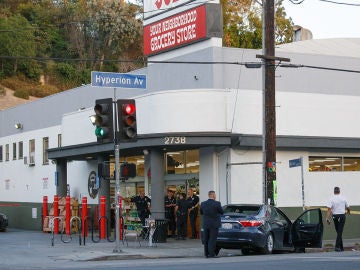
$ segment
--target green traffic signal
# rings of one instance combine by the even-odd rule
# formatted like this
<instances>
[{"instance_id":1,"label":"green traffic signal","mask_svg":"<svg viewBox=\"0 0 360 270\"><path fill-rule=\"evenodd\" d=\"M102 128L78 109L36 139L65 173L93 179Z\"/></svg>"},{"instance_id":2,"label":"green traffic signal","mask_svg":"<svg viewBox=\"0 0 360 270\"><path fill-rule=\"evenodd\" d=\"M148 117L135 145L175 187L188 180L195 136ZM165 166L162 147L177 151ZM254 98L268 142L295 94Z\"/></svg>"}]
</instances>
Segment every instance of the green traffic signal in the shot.
<instances>
[{"instance_id":1,"label":"green traffic signal","mask_svg":"<svg viewBox=\"0 0 360 270\"><path fill-rule=\"evenodd\" d=\"M95 127L95 134L97 138L97 143L103 143L112 142L114 139L113 135L114 131L113 124L113 103L111 98L107 98L109 99L104 99L96 100L94 109L95 115L90 116L91 121Z\"/></svg>"}]
</instances>

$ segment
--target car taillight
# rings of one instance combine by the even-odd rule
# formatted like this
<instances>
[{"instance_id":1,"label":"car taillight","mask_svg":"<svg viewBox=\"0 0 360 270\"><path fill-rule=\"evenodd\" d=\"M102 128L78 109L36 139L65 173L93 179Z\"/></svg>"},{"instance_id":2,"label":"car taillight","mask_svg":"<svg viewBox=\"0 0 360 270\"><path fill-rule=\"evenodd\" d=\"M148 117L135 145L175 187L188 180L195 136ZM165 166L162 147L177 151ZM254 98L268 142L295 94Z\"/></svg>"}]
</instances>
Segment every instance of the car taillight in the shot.
<instances>
[{"instance_id":1,"label":"car taillight","mask_svg":"<svg viewBox=\"0 0 360 270\"><path fill-rule=\"evenodd\" d=\"M263 225L263 221L255 220L239 220L241 221L237 221L244 227L258 227L262 225Z\"/></svg>"}]
</instances>

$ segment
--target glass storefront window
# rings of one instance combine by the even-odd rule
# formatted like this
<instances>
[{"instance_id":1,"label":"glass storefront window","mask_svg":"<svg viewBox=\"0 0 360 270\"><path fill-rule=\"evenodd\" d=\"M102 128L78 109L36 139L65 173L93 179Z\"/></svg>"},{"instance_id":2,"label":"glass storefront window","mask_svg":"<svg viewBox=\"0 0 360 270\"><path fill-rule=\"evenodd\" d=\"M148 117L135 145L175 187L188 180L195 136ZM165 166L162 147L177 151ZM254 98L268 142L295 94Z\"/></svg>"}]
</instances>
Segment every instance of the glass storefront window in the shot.
<instances>
[{"instance_id":1,"label":"glass storefront window","mask_svg":"<svg viewBox=\"0 0 360 270\"><path fill-rule=\"evenodd\" d=\"M188 150L184 151L170 152L166 153L166 173L169 174L182 174L199 173L199 150Z\"/></svg>"},{"instance_id":2,"label":"glass storefront window","mask_svg":"<svg viewBox=\"0 0 360 270\"><path fill-rule=\"evenodd\" d=\"M360 171L360 158L356 157L344 157L343 168L344 171Z\"/></svg>"},{"instance_id":3,"label":"glass storefront window","mask_svg":"<svg viewBox=\"0 0 360 270\"><path fill-rule=\"evenodd\" d=\"M178 152L170 152L166 153L166 170L167 174L184 174L185 172L185 168L184 151L180 151Z\"/></svg>"},{"instance_id":4,"label":"glass storefront window","mask_svg":"<svg viewBox=\"0 0 360 270\"><path fill-rule=\"evenodd\" d=\"M316 172L333 171L331 172L340 171L360 171L360 158L358 157L335 157L315 156L310 156L309 159L309 171L312 172Z\"/></svg>"}]
</instances>

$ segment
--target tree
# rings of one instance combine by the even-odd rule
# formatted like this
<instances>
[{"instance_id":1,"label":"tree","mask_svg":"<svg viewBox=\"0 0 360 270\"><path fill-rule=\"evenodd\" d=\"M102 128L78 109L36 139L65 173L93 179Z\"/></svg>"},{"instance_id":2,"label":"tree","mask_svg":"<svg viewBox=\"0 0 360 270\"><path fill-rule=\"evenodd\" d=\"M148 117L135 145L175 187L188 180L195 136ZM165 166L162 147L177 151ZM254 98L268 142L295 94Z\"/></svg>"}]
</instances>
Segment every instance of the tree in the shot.
<instances>
[{"instance_id":1,"label":"tree","mask_svg":"<svg viewBox=\"0 0 360 270\"><path fill-rule=\"evenodd\" d=\"M253 48L258 49L262 47L262 3L252 0L221 0L223 12L223 45L230 47ZM277 0L275 6L275 34L276 43L287 43L292 41L293 32L292 27L293 25L291 19L287 19L285 10L282 4L283 0Z\"/></svg>"},{"instance_id":2,"label":"tree","mask_svg":"<svg viewBox=\"0 0 360 270\"><path fill-rule=\"evenodd\" d=\"M13 74L17 72L19 64L22 64L29 61L23 58L26 57L34 57L36 54L36 44L34 34L34 29L24 17L20 15L15 14L8 17L4 17L0 18L0 27L1 31L0 40L0 53L3 57L2 62L7 66L12 62L12 70L3 70L4 73Z\"/></svg>"},{"instance_id":3,"label":"tree","mask_svg":"<svg viewBox=\"0 0 360 270\"><path fill-rule=\"evenodd\" d=\"M123 59L130 55L142 55L142 23L136 16L138 10L138 6L126 3L124 0L81 0L75 1L59 2L58 6L62 11L59 18L63 25L67 35L71 51L81 59L93 59L90 63L90 68L93 69L103 70L110 67L115 67L110 63L106 68L103 60L108 59L114 60ZM89 61L85 61L80 62L82 68L85 68ZM117 71L121 71L121 66L118 65Z\"/></svg>"}]
</instances>

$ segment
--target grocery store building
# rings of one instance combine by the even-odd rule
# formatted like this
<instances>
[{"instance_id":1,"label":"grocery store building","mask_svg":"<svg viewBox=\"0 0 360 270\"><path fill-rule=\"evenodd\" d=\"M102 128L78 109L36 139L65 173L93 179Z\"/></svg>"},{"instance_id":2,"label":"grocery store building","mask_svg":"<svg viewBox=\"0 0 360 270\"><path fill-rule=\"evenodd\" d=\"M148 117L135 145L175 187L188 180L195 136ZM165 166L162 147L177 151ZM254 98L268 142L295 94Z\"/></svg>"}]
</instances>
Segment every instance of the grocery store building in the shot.
<instances>
[{"instance_id":1,"label":"grocery store building","mask_svg":"<svg viewBox=\"0 0 360 270\"><path fill-rule=\"evenodd\" d=\"M86 85L5 110L0 112L0 211L8 215L10 227L41 230L41 209L43 196L48 196L51 203L54 194L78 198L87 197L90 205L98 205L100 195L107 195L109 208L114 202L114 143L97 144L93 126L90 120L96 99L109 98L117 99L132 98L136 99L138 141L120 144L120 162L136 163L137 176L121 183L121 197L133 196L143 189L152 199L152 210L155 217L163 218L163 197L167 188L184 191L189 187L194 188L204 201L207 197L207 191L213 189L221 203L263 203L262 150L263 102L261 69L248 69L245 64L259 61L256 57L260 50L221 47L220 31L206 31L201 39L159 52L150 52L160 46L149 47L150 62L147 67L130 73L130 75L146 75L146 88L117 88ZM277 193L276 204L293 218L305 207L324 207L332 194L334 186L339 186L355 213L348 218L347 225L354 228L360 226L360 199L358 195L360 188L360 126L356 124L360 116L360 39L330 39L301 41L276 47L276 56L289 58L297 68L276 67ZM110 163L110 179L98 178L98 163ZM195 13L213 14L219 11L217 7L195 7ZM359 238L359 231L345 228L344 237ZM302 166L290 167L288 161L302 158ZM158 22L155 15L147 20L149 28ZM170 17L184 12L173 7ZM212 22L200 21L207 26Z\"/></svg>"}]
</instances>

